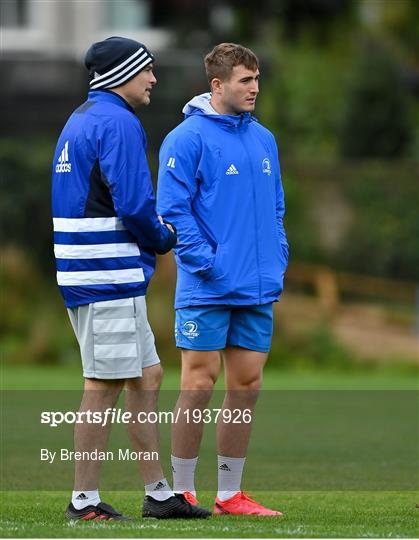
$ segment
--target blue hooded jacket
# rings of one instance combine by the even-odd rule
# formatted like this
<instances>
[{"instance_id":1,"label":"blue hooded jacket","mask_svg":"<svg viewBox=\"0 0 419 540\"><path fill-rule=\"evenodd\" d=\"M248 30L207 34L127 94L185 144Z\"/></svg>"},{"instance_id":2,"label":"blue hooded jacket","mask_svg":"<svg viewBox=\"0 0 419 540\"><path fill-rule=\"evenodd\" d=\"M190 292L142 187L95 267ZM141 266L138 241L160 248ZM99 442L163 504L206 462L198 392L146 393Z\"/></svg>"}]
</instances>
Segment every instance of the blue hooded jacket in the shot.
<instances>
[{"instance_id":1,"label":"blue hooded jacket","mask_svg":"<svg viewBox=\"0 0 419 540\"><path fill-rule=\"evenodd\" d=\"M176 242L176 236L160 223L155 208L155 199L146 154L146 137L140 122L127 102L115 93L102 90L89 92L88 100L71 115L59 138L54 156L52 178L52 208L54 227L54 249L56 260L58 285L68 307L101 301L145 295L147 287L155 268L155 253L164 253L170 250Z\"/></svg>"},{"instance_id":2,"label":"blue hooded jacket","mask_svg":"<svg viewBox=\"0 0 419 540\"><path fill-rule=\"evenodd\" d=\"M288 245L283 225L284 199L276 142L271 132L262 126L248 112L235 116L217 114L210 104L210 93L193 98L184 108L185 120L167 135L161 147L157 200L158 212L177 227L178 241L175 252L178 271L175 304L176 308L203 305L259 305L277 300L283 288L283 280L288 261Z\"/></svg>"}]
</instances>

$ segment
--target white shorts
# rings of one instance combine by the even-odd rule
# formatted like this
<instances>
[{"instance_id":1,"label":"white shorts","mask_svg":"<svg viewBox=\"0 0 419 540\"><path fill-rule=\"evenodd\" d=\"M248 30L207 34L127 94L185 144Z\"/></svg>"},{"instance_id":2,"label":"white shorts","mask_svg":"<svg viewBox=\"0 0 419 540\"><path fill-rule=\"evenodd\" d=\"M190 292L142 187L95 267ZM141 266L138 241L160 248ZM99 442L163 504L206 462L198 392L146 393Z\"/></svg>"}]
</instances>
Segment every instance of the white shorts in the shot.
<instances>
[{"instance_id":1,"label":"white shorts","mask_svg":"<svg viewBox=\"0 0 419 540\"><path fill-rule=\"evenodd\" d=\"M107 379L121 379L138 377L142 375L142 369L160 363L155 346L155 340L147 318L147 312L145 296L97 302L68 309L70 320L80 346L83 368L83 374L84 378Z\"/></svg>"}]
</instances>

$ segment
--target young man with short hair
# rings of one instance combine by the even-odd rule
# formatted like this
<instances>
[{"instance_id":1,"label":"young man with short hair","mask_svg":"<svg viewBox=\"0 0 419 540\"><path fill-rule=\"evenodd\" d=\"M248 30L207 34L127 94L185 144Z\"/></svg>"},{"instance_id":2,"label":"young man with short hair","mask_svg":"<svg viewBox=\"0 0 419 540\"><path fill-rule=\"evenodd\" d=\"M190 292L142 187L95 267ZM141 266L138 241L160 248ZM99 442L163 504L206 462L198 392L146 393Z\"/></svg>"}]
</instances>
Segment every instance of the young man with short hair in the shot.
<instances>
[{"instance_id":1,"label":"young man with short hair","mask_svg":"<svg viewBox=\"0 0 419 540\"><path fill-rule=\"evenodd\" d=\"M143 426L135 421L139 411L155 411L162 371L147 316L145 294L155 266L156 253L166 253L175 245L177 238L173 227L156 213L153 189L146 156L146 136L134 110L150 103L150 94L156 82L152 69L154 58L144 44L122 37L112 37L92 45L86 53L85 63L90 75L90 89L87 100L69 118L58 140L53 163L52 205L54 228L54 244L58 284L65 301L73 328L80 345L85 383L80 411L102 413L114 407L123 387L127 389L125 403L134 420L127 425L134 450L155 456L159 450L157 426L150 424ZM165 478L159 460L138 463L145 483L144 517L165 518L204 518L210 515L209 511L191 506L183 496L174 495ZM76 462L74 491L65 516L72 520L126 520L125 516L101 500L98 489L101 461L88 459ZM103 425L86 422L75 426L75 450L89 455L106 450L110 421Z\"/></svg>"},{"instance_id":2,"label":"young man with short hair","mask_svg":"<svg viewBox=\"0 0 419 540\"><path fill-rule=\"evenodd\" d=\"M254 53L241 45L225 42L215 47L204 59L211 92L193 98L184 108L185 120L166 137L161 148L158 190L158 211L177 228L178 241L175 251L178 272L175 303L176 315L176 344L182 351L181 391L176 407L180 409L202 409L207 406L223 360L226 388L223 410L246 409L253 411L261 384L263 368L269 352L273 327L272 305L279 297L288 260L288 245L283 225L284 201L276 143L273 135L252 116L259 91L259 63ZM220 514L282 515L264 507L244 494L241 488L241 479L250 435L251 423L225 423L220 413L217 428L218 462L218 492L213 512ZM172 434L172 464L175 491L184 493L192 503L197 504L194 480L194 474L204 425L185 422L174 424Z\"/></svg>"}]
</instances>

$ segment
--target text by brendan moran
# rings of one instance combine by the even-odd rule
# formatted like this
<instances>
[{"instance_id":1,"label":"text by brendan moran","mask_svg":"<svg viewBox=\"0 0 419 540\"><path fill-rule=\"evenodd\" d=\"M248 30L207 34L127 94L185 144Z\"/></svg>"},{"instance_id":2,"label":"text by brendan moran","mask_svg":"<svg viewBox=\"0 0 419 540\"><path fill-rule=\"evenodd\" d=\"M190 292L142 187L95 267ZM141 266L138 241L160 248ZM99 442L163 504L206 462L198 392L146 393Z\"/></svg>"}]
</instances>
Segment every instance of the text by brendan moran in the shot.
<instances>
[{"instance_id":1,"label":"text by brendan moran","mask_svg":"<svg viewBox=\"0 0 419 540\"><path fill-rule=\"evenodd\" d=\"M134 451L128 448L120 448L116 451L100 451L96 449L89 451L74 451L66 448L62 448L56 451L52 451L48 449L42 448L40 451L40 457L41 461L51 464L57 461L153 461L159 459L159 454L155 451L150 452Z\"/></svg>"}]
</instances>

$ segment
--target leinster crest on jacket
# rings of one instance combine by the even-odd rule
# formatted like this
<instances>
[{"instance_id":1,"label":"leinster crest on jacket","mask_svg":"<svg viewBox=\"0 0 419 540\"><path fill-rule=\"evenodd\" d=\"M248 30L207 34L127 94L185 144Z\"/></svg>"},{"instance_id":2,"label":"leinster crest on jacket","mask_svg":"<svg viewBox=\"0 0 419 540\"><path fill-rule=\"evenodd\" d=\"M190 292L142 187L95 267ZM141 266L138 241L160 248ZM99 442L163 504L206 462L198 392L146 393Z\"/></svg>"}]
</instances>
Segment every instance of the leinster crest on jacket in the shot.
<instances>
[{"instance_id":1,"label":"leinster crest on jacket","mask_svg":"<svg viewBox=\"0 0 419 540\"><path fill-rule=\"evenodd\" d=\"M270 175L271 173L271 166L270 161L268 158L264 158L264 159L262 162L262 169L263 173Z\"/></svg>"}]
</instances>

